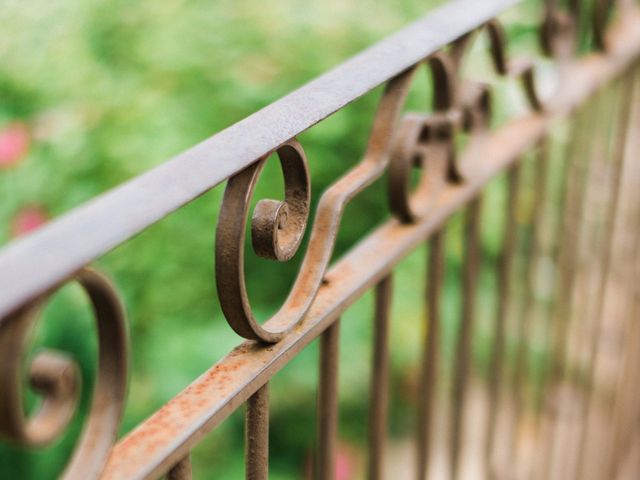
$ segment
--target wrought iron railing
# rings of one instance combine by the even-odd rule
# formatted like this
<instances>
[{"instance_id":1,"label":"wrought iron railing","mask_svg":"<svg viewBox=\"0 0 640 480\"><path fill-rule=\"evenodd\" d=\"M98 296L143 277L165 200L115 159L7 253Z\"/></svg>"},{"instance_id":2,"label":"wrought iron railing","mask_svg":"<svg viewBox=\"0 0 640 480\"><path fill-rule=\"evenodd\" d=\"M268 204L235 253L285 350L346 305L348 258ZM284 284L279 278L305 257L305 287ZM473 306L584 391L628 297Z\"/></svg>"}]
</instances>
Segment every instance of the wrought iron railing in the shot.
<instances>
[{"instance_id":1,"label":"wrought iron railing","mask_svg":"<svg viewBox=\"0 0 640 480\"><path fill-rule=\"evenodd\" d=\"M545 2L540 38L543 52L553 58L558 87L550 95L539 95L534 61L509 57L502 25L494 18L516 0L457 0L448 4L294 92L160 166L74 210L36 232L7 246L0 254L0 434L24 446L46 445L62 433L75 409L79 391L78 370L70 359L54 352L40 352L29 367L30 384L44 399L37 413L26 418L22 402L22 365L28 333L44 303L65 283L79 282L94 306L99 342L97 381L83 436L63 475L67 478L191 478L190 451L202 438L246 402L246 478L268 477L269 380L317 337L321 341L316 478L334 478L338 410L337 370L340 315L368 290L375 289L374 355L371 381L368 476L383 477L389 384L389 341L392 271L398 262L427 241L429 245L424 342L417 405L414 477L567 478L613 478L640 475L637 463L640 417L639 366L640 255L638 251L640 118L640 10L632 1ZM127 385L128 348L124 307L113 284L87 265L170 213L228 179L216 233L215 272L220 304L230 325L245 341L125 437L116 441ZM324 192L310 222L311 181L303 146L295 137L379 85L385 85L362 160ZM253 190L267 159L277 152L285 185L285 200L260 200L252 212L250 237L256 255L283 262L295 255L309 222L310 237L299 274L286 301L274 316L262 323L253 314L245 285L244 245ZM481 201L485 185L505 171L507 176L504 238L498 265L495 320L488 376L477 375L471 361L480 257ZM460 210L465 210L465 247L461 278L460 316L453 365L446 382L441 379L441 311L446 221ZM345 205L386 173L392 219L377 228L342 258L331 260ZM475 38L487 34L494 72L520 83L529 111L498 126L491 126L491 86L469 79L462 67ZM402 113L416 71L424 66L433 80L433 105L430 112ZM524 194L520 165L533 164L529 241L525 253L518 253L519 205ZM562 117L570 119L568 147L552 156L553 131ZM534 381L526 358L537 335L547 353ZM487 401L486 417L469 419L469 404ZM468 439L469 423L483 423L476 442ZM524 261L525 278L514 281L514 261ZM577 54L583 37L595 48L589 53ZM417 188L410 188L413 168L421 169ZM469 449L479 452L480 464L470 462ZM524 285L516 303L513 285ZM554 272L537 282L543 269ZM437 452L448 458L438 467Z\"/></svg>"}]
</instances>

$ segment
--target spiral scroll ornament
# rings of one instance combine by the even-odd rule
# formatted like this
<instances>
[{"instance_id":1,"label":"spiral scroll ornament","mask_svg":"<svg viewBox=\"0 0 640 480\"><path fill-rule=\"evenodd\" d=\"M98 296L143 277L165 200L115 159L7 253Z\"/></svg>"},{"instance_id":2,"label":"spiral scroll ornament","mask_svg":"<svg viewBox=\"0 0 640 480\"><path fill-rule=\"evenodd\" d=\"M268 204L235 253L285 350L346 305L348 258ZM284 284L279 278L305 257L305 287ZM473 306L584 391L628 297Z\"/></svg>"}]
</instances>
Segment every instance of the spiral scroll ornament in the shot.
<instances>
[{"instance_id":1,"label":"spiral scroll ornament","mask_svg":"<svg viewBox=\"0 0 640 480\"><path fill-rule=\"evenodd\" d=\"M411 223L418 217L426 213L433 204L446 183L448 172L455 168L453 140L453 127L457 119L449 112L455 101L455 75L453 63L447 55L441 53L429 57L425 62L431 72L434 88L433 106L435 111L432 115L409 113L403 117L395 137L388 173L389 204L392 213L405 223ZM417 187L413 193L409 192L411 175L413 167L419 167L421 172Z\"/></svg>"},{"instance_id":2,"label":"spiral scroll ornament","mask_svg":"<svg viewBox=\"0 0 640 480\"><path fill-rule=\"evenodd\" d=\"M225 192L216 233L215 272L220 303L228 323L241 337L273 344L303 320L323 283L332 281L325 276L333 251L344 209L350 200L387 171L390 209L397 219L405 223L412 223L429 212L448 182L463 182L474 176L481 160L467 153L486 140L492 113L492 96L489 84L462 78L462 66L474 40L483 31L488 35L492 64L496 74L518 80L530 109L535 112L544 111L545 105L537 91L534 64L530 59L508 57L505 31L497 20L491 20L478 29L463 36L438 53L429 56L388 81L377 110L368 144L362 160L343 177L326 190L320 199L301 269L286 300L274 316L261 324L253 315L245 283L244 260L244 244L249 208L255 185L269 154L230 179ZM287 261L297 252L309 217L310 183L306 157L300 144L294 138L277 149L285 182L285 201L261 200L255 207L251 223L252 248L258 256L278 261ZM555 56L570 55L574 51L575 33L579 9L578 1L568 0L566 8L561 8L558 1L547 1L542 31L543 48ZM416 72L424 64L430 70L434 88L432 113L411 112L402 116L404 105ZM457 137L461 132L469 135L466 149L460 156L455 148ZM610 16L612 1L598 0L595 10ZM411 172L416 167L421 170L417 187L410 192ZM594 38L604 37L604 26L593 22Z\"/></svg>"},{"instance_id":3,"label":"spiral scroll ornament","mask_svg":"<svg viewBox=\"0 0 640 480\"><path fill-rule=\"evenodd\" d=\"M80 393L80 381L79 368L69 357L59 352L45 351L38 353L29 368L28 377L30 385L42 398L41 406L33 415L26 417L23 407L23 362L29 336L37 320L41 310L51 293L47 293L15 313L0 320L0 391L0 435L23 446L42 446L52 441L63 433L74 413ZM73 456L61 477L67 479L85 479L98 478L108 458L111 448L115 441L125 400L127 376L127 333L124 309L112 284L102 275L91 269L83 269L71 279L79 283L90 299L96 321L98 336L98 364L95 388L87 422Z\"/></svg>"},{"instance_id":4,"label":"spiral scroll ornament","mask_svg":"<svg viewBox=\"0 0 640 480\"><path fill-rule=\"evenodd\" d=\"M244 245L246 223L253 192L269 154L230 179L225 192L216 233L216 280L222 309L232 328L242 337L274 342L279 334L267 330L254 318L247 293L244 274ZM268 199L259 201L254 210L251 223L251 237L254 250L259 256L280 261L289 260L297 251L305 230L309 213L310 193L310 181L306 157L300 144L293 140L281 146L277 151L281 164L285 186L285 201Z\"/></svg>"},{"instance_id":5,"label":"spiral scroll ornament","mask_svg":"<svg viewBox=\"0 0 640 480\"><path fill-rule=\"evenodd\" d=\"M226 318L232 328L243 337L268 343L277 342L304 318L323 283L329 281L325 276L333 251L344 208L351 199L383 174L387 166L399 118L415 69L409 69L388 82L377 110L368 146L362 161L328 189L320 198L307 249L300 271L286 300L277 313L262 325L253 315L246 288L244 274L244 238L250 200L261 169L268 155L230 179L225 191L216 233L215 263L216 281L220 303ZM278 260L286 260L293 255L304 232L308 210L310 190L306 158L300 144L294 139L277 149L285 180L285 206L271 200L259 202L254 212L252 222L252 243L256 254ZM285 227L295 229L278 239L276 218L281 210L287 211ZM286 245L280 250L276 244Z\"/></svg>"},{"instance_id":6,"label":"spiral scroll ornament","mask_svg":"<svg viewBox=\"0 0 640 480\"><path fill-rule=\"evenodd\" d=\"M506 36L499 22L492 20L479 29L462 37L451 45L450 49L433 55L424 61L431 70L435 95L433 103L433 112L428 114L410 113L403 118L398 131L389 167L389 183L390 209L401 222L412 223L420 216L428 213L447 181L462 181L473 176L478 165L474 158L457 154L454 146L456 133L463 132L469 134L469 146L482 141L489 126L491 117L491 92L488 84L461 79L461 71L463 62L477 33L485 30L489 36L492 64L497 74L520 80L530 108L535 111L542 110L543 104L537 92L533 62L523 59L510 59L507 54ZM420 180L413 193L409 193L409 181L413 167L421 168Z\"/></svg>"}]
</instances>

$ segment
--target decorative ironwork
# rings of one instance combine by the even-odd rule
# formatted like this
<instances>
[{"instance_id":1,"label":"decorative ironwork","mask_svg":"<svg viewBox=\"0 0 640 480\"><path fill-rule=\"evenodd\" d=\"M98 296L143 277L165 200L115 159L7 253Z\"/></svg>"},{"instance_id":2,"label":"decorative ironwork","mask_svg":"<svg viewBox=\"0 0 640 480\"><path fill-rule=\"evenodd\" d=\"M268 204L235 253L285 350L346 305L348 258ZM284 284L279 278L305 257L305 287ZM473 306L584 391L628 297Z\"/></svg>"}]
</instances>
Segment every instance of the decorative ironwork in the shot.
<instances>
[{"instance_id":1,"label":"decorative ironwork","mask_svg":"<svg viewBox=\"0 0 640 480\"><path fill-rule=\"evenodd\" d=\"M513 1L491 0L482 10L474 0L458 0L432 15L437 22L459 12L459 21L451 21L451 32L425 46L407 47L425 39L422 22L246 120L221 133L177 159L142 176L0 252L2 294L0 306L0 435L26 446L42 446L61 435L75 410L80 388L79 368L67 357L55 352L40 352L29 369L30 386L44 397L38 413L26 419L22 404L22 363L29 333L44 302L66 281L77 281L90 297L96 319L99 343L97 379L91 410L79 446L64 474L65 478L149 478L168 473L170 478L191 478L190 448L243 402L247 403L247 478L266 478L268 461L268 380L312 340L322 334L320 394L320 478L331 478L335 456L339 315L366 290L376 285L376 329L373 384L386 393L372 402L370 449L376 454L369 463L371 479L381 477L388 388L388 338L393 265L425 239L432 236L428 296L429 337L425 340L420 389L417 466L421 479L429 463L438 345L439 300L443 279L443 221L468 203L467 251L463 272L464 301L456 357L450 459L452 477L458 473L469 362L479 250L478 241L481 205L477 194L488 181L517 162L518 157L543 139L552 119L584 103L593 91L635 65L640 54L640 15L631 2L619 2L626 15L613 32L607 25L615 13L614 0L596 0L588 17L581 2L546 0L540 36L543 51L563 64L562 79L579 85L572 94L543 100L538 92L533 60L508 57L505 31L494 16ZM124 309L113 286L105 277L85 265L226 178L227 183L216 232L215 274L221 308L234 331L253 342L244 343L162 409L116 445L111 453L124 404L127 376L127 341ZM299 249L309 220L312 184L305 152L295 136L381 83L385 84L362 160L320 196L300 271L286 300L275 315L263 322L254 317L245 283L245 234L255 187L267 160L274 152L279 157L284 181L284 200L260 199L251 216L251 243L257 256L282 262L290 260ZM350 201L386 173L388 177L388 202L394 217L340 262L330 266L343 212ZM490 85L465 78L462 67L476 37L487 34L494 73L519 81L530 112L495 131L491 129L492 94ZM515 207L510 203L499 275L499 301L489 394L495 400L503 382L497 370L504 357L506 300L509 296L509 273L515 248ZM147 210L131 210L131 223L110 225L110 234L79 241L70 233L95 231L91 227L121 213L150 188L167 187L169 193ZM430 73L433 95L431 111L405 113L405 104L417 72L424 66ZM248 140L246 146L238 145L239 133L282 118L293 110L298 116L288 126L277 123L267 141ZM193 178L191 167L206 165L213 150L232 157L208 178ZM590 33L600 64L574 58L581 30ZM618 152L610 219L616 215L623 152ZM490 464L495 434L495 415L489 421L485 454ZM567 330L558 323L556 353L564 358ZM562 359L558 357L550 368L549 385L562 379ZM519 190L518 170L510 171L509 198L515 201ZM608 276L612 238L607 238L602 261L603 279ZM62 245L79 247L66 257L42 252L50 246L55 253ZM352 86L323 103L327 86ZM230 382L221 383L217 371L232 366L236 374ZM389 63L366 78L368 65L383 58ZM621 131L634 119L628 106L619 122ZM412 169L421 169L417 188L410 190ZM456 140L462 132L469 137L464 149L458 150ZM313 113L299 113L305 101L318 107ZM570 308L565 297L557 308L563 318ZM561 289L573 292L573 279L568 276ZM619 424L614 441L623 442L624 430ZM566 267L572 269L577 260L567 253ZM588 376L594 378L595 366L591 362ZM581 18L590 18L588 26L580 25ZM625 92L634 92L633 79ZM40 263L43 275L34 277ZM596 307L602 316L602 298Z\"/></svg>"},{"instance_id":2,"label":"decorative ironwork","mask_svg":"<svg viewBox=\"0 0 640 480\"><path fill-rule=\"evenodd\" d=\"M44 295L10 317L4 318L0 324L0 388L0 434L26 446L39 446L48 443L61 435L74 412L80 391L80 378L78 366L65 355L52 351L39 352L30 367L29 376L31 387L43 397L42 404L37 412L29 418L25 418L22 399L22 363L29 334L48 295ZM83 269L71 279L81 285L90 299L94 310L98 335L98 365L95 388L86 426L76 451L62 477L69 479L97 478L103 469L115 440L124 406L127 378L127 335L124 309L115 289L104 276L91 269Z\"/></svg>"}]
</instances>

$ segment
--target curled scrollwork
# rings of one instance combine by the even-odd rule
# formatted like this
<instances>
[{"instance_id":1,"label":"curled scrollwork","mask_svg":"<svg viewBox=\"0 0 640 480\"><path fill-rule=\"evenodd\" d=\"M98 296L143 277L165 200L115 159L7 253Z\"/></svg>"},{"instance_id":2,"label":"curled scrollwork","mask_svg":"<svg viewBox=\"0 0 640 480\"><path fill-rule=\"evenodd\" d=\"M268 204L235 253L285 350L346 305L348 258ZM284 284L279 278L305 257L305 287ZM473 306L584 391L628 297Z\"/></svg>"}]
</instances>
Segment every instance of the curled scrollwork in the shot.
<instances>
[{"instance_id":1,"label":"curled scrollwork","mask_svg":"<svg viewBox=\"0 0 640 480\"><path fill-rule=\"evenodd\" d=\"M488 22L485 27L489 35L491 52L496 72L501 75L520 79L530 108L535 111L539 111L543 109L543 104L536 87L534 63L532 60L524 58L508 58L506 50L506 36L503 26L495 19Z\"/></svg>"},{"instance_id":2,"label":"curled scrollwork","mask_svg":"<svg viewBox=\"0 0 640 480\"><path fill-rule=\"evenodd\" d=\"M452 61L447 55L441 53L429 57L426 62L432 74L434 95L433 104L435 113L431 115L411 113L404 116L397 131L389 165L388 178L389 202L391 211L403 222L410 223L430 208L446 183L447 173L454 168L453 147L453 125L456 121L448 113L455 103L455 80ZM421 171L419 182L414 192L409 192L412 167L419 167Z\"/></svg>"},{"instance_id":3,"label":"curled scrollwork","mask_svg":"<svg viewBox=\"0 0 640 480\"><path fill-rule=\"evenodd\" d=\"M536 89L534 63L528 59L508 57L505 31L499 22L491 20L478 29L463 36L441 51L422 60L390 80L387 84L376 113L367 148L362 161L328 189L320 199L301 269L286 300L275 315L263 323L258 322L252 311L245 283L244 262L244 243L250 204L255 185L269 154L230 179L225 192L216 234L215 267L219 300L228 322L237 333L246 338L269 343L277 342L305 317L323 282L331 281L325 274L332 255L344 208L351 199L388 170L389 203L392 212L401 222L410 223L429 212L448 182L462 182L474 176L480 160L470 155L457 155L455 146L459 132L468 134L467 151L474 151L474 147L486 140L492 113L491 91L488 84L461 78L462 64L477 34L484 31L488 36L493 67L497 74L519 80L530 109L541 112L545 106ZM286 262L295 254L303 237L309 213L310 182L304 150L296 140L290 140L277 149L285 181L285 201L260 200L254 210L251 225L251 238L254 251L260 257ZM579 2L568 0L568 8L559 8L558 1L547 1L542 32L544 49L557 57L574 52ZM409 113L400 118L416 71L422 65L429 67L434 86L432 113ZM599 0L595 10L609 15L613 1ZM415 166L421 170L417 187L410 192L411 174ZM604 37L604 24L594 24L594 38Z\"/></svg>"},{"instance_id":4,"label":"curled scrollwork","mask_svg":"<svg viewBox=\"0 0 640 480\"><path fill-rule=\"evenodd\" d=\"M80 393L80 378L78 366L64 354L47 350L37 354L30 367L28 374L30 386L43 398L38 411L29 417L25 415L22 396L23 370L22 366L29 335L49 294L45 295L8 317L0 320L0 427L0 435L25 446L38 446L45 445L61 435L74 413ZM66 479L84 479L97 478L104 466L116 437L125 400L127 373L127 333L124 309L113 286L104 276L91 269L84 269L73 277L86 292L92 304L97 326L99 353L97 375L94 393L87 422L76 450L62 477Z\"/></svg>"},{"instance_id":5,"label":"curled scrollwork","mask_svg":"<svg viewBox=\"0 0 640 480\"><path fill-rule=\"evenodd\" d=\"M256 320L252 313L244 280L244 245L246 222L253 192L269 154L230 179L225 192L216 234L216 279L222 308L232 328L241 336L273 342L274 334L264 329ZM268 199L259 201L254 209L251 225L252 248L261 257L283 261L289 260L297 251L305 230L309 213L310 193L310 182L306 156L300 144L293 140L281 146L277 151L281 163L285 187L285 201L279 201Z\"/></svg>"},{"instance_id":6,"label":"curled scrollwork","mask_svg":"<svg viewBox=\"0 0 640 480\"><path fill-rule=\"evenodd\" d=\"M469 132L471 142L481 141L489 125L491 116L491 92L487 84L473 81L462 81L459 77L463 60L475 35L471 32L453 43L449 52L441 52L430 57L426 61L432 72L435 96L433 114L410 113L403 118L398 131L389 169L390 209L402 222L411 223L420 215L424 215L435 201L447 180L460 181L473 176L476 165L467 158L456 155L453 141L457 131ZM506 50L506 36L499 22L492 20L483 27L489 35L492 63L497 74L520 79L530 108L536 112L544 107L536 90L533 62L522 59L509 59ZM412 167L420 167L423 173L413 194L408 193Z\"/></svg>"},{"instance_id":7,"label":"curled scrollwork","mask_svg":"<svg viewBox=\"0 0 640 480\"><path fill-rule=\"evenodd\" d=\"M416 68L412 68L400 74L388 82L377 110L368 146L362 161L328 189L320 198L307 249L300 271L286 300L278 312L262 325L255 319L250 305L244 278L244 250L245 220L248 214L249 203L261 166L268 156L261 159L229 180L224 196L216 232L215 267L219 300L227 321L236 332L243 337L268 343L276 342L304 318L325 278L325 273L331 258L344 208L351 199L383 174L387 165L400 113ZM305 216L308 208L309 183L305 155L298 141L292 140L277 149L283 169L286 184L295 177L300 180L304 177L305 181L298 184L301 188L297 201L306 198ZM252 241L255 252L271 258L280 259L273 255L264 255L261 246L256 248L256 229L252 228ZM306 221L295 223L297 230L296 239L300 240ZM255 216L263 210L256 208L252 227L269 222L255 221ZM269 208L270 213L278 209L274 201L268 201L274 206ZM291 156L289 161L282 161L287 152ZM285 203L289 203L286 190L285 185ZM264 239L271 236L264 234L258 236ZM265 227L272 232L275 227ZM292 206L288 204L287 209L291 212Z\"/></svg>"}]
</instances>

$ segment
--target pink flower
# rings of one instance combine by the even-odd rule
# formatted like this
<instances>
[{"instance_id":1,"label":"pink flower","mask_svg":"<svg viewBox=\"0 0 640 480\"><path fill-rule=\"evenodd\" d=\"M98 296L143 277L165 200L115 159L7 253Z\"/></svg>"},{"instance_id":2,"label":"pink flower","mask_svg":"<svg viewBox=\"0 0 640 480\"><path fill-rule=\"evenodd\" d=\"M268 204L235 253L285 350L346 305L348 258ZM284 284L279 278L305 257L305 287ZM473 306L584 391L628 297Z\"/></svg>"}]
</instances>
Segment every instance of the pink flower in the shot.
<instances>
[{"instance_id":1,"label":"pink flower","mask_svg":"<svg viewBox=\"0 0 640 480\"><path fill-rule=\"evenodd\" d=\"M27 127L22 123L13 123L0 130L0 169L6 169L18 165L25 156L29 148L29 133Z\"/></svg>"},{"instance_id":2,"label":"pink flower","mask_svg":"<svg viewBox=\"0 0 640 480\"><path fill-rule=\"evenodd\" d=\"M12 221L11 230L11 236L15 237L23 235L36 229L48 221L48 215L44 208L39 206L31 206L29 207L24 207L16 213Z\"/></svg>"},{"instance_id":3,"label":"pink flower","mask_svg":"<svg viewBox=\"0 0 640 480\"><path fill-rule=\"evenodd\" d=\"M335 466L336 470L335 475L335 480L349 480L355 477L356 465L357 461L351 448L347 444L340 443L337 448L335 462Z\"/></svg>"}]
</instances>

